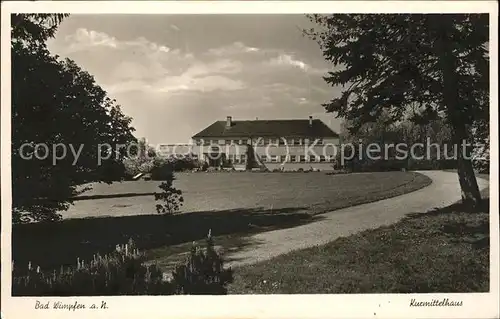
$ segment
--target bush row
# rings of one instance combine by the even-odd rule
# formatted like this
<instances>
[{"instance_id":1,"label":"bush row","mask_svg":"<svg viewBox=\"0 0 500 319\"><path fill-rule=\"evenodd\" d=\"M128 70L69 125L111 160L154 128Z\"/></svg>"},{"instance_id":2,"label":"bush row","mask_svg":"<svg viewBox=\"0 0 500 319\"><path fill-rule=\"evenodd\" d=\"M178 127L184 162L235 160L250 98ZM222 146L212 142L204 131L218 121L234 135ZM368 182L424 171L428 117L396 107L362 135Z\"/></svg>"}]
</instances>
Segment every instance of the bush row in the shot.
<instances>
[{"instance_id":1,"label":"bush row","mask_svg":"<svg viewBox=\"0 0 500 319\"><path fill-rule=\"evenodd\" d=\"M142 163L140 160L128 159L124 162L125 168L125 179L130 180L138 173L149 174L152 180L158 180L162 181L168 179L170 173L175 172L190 171L196 169L202 169L206 168L206 163L202 162L195 158L188 156L184 157L175 157L163 158L159 157L149 160L144 160Z\"/></svg>"},{"instance_id":2,"label":"bush row","mask_svg":"<svg viewBox=\"0 0 500 319\"><path fill-rule=\"evenodd\" d=\"M437 160L433 159L429 160L406 160L390 159L388 160L363 160L365 161L354 160L346 161L343 168L344 169L351 172L364 172L387 171L416 170L435 170L452 169L457 168L455 160Z\"/></svg>"},{"instance_id":3,"label":"bush row","mask_svg":"<svg viewBox=\"0 0 500 319\"><path fill-rule=\"evenodd\" d=\"M163 295L186 294L209 294L218 295L227 293L227 285L233 280L232 269L224 267L222 258L214 249L213 241L209 232L206 248L194 246L185 262L177 265L170 276L166 276L156 264L147 265L145 254L139 251L131 239L128 244L117 246L114 252L103 256L95 254L93 259L88 263L78 259L75 267L62 268L49 272L45 272L40 269L29 264L25 274L12 277L12 295L17 296L92 296L131 295Z\"/></svg>"}]
</instances>

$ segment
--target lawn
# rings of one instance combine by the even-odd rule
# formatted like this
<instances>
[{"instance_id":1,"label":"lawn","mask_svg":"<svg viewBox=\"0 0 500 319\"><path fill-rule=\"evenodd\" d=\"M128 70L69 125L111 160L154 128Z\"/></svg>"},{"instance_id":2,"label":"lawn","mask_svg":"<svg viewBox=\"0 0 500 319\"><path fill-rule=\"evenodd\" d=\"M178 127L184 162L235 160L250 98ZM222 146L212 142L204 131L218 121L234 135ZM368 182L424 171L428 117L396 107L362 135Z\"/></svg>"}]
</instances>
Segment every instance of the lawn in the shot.
<instances>
[{"instance_id":1,"label":"lawn","mask_svg":"<svg viewBox=\"0 0 500 319\"><path fill-rule=\"evenodd\" d=\"M233 173L177 173L174 186L182 190L185 200L182 212L193 212L244 209L259 209L268 210L300 207L310 212L319 213L386 197L397 196L420 188L429 184L430 180L421 174L410 172L388 172L330 175L321 172L301 173L263 173L235 172ZM94 184L92 190L81 195L90 196L109 196L115 194L148 194L150 195L115 198L107 198L75 201L74 205L64 213L64 218L81 218L90 217L146 215L155 213L155 203L153 193L159 191L159 181L131 181L111 184Z\"/></svg>"},{"instance_id":2,"label":"lawn","mask_svg":"<svg viewBox=\"0 0 500 319\"><path fill-rule=\"evenodd\" d=\"M235 280L230 289L231 294L284 294L335 293L416 293L489 292L489 198L485 196L483 209L473 212L467 211L463 205L458 203L448 207L423 214L412 215L393 225L363 232L333 241L327 244L286 254L258 264L240 267L235 272ZM482 195L487 195L489 190L485 190Z\"/></svg>"},{"instance_id":3,"label":"lawn","mask_svg":"<svg viewBox=\"0 0 500 319\"><path fill-rule=\"evenodd\" d=\"M13 229L12 249L14 262L20 267L31 261L33 265L39 265L44 269L52 269L63 265L74 265L77 257L88 260L95 252L105 253L114 249L115 245L127 242L132 237L141 249L148 251L151 258L160 260L167 265L169 256L187 250L186 244L205 237L209 228L215 236L216 243L229 250L254 244L243 241L243 235L275 229L295 226L313 221L321 217L318 213L399 195L421 188L429 184L432 180L420 174L411 172L384 172L328 176L323 173L261 173L177 174L176 187L183 190L186 204L181 215L165 216L155 214L153 195L145 196L75 201L76 205L67 213L68 218L58 223L16 225ZM104 194L140 192L152 192L158 182L128 182L111 185L98 185L91 194ZM100 217L96 218L79 218L75 217Z\"/></svg>"}]
</instances>

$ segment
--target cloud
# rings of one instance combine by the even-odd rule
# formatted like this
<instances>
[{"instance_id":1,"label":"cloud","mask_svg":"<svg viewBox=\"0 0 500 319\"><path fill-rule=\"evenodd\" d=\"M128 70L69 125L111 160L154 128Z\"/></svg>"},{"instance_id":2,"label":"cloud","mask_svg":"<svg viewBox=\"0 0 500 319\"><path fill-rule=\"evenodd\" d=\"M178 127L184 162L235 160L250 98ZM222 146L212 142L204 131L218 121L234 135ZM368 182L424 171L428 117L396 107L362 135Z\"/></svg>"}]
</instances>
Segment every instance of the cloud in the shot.
<instances>
[{"instance_id":1,"label":"cloud","mask_svg":"<svg viewBox=\"0 0 500 319\"><path fill-rule=\"evenodd\" d=\"M259 48L246 46L244 43L240 42L235 42L229 45L216 48L209 49L207 53L210 55L217 56L226 56L239 54L246 53L250 53L262 51Z\"/></svg>"},{"instance_id":2,"label":"cloud","mask_svg":"<svg viewBox=\"0 0 500 319\"><path fill-rule=\"evenodd\" d=\"M204 62L198 61L192 65L185 71L184 75L192 77L202 76L210 74L235 74L241 72L243 68L243 64L238 61L226 59L209 62Z\"/></svg>"},{"instance_id":3,"label":"cloud","mask_svg":"<svg viewBox=\"0 0 500 319\"><path fill-rule=\"evenodd\" d=\"M319 75L326 74L329 70L326 68L317 68L303 61L296 58L290 54L282 53L276 57L272 58L265 63L269 66L280 67L288 67L295 68L310 74Z\"/></svg>"},{"instance_id":4,"label":"cloud","mask_svg":"<svg viewBox=\"0 0 500 319\"><path fill-rule=\"evenodd\" d=\"M112 37L105 33L92 30L88 30L84 28L78 28L75 33L66 37L66 41L71 43L71 50L79 50L85 48L97 46L102 46L114 48L117 48L117 39L114 37Z\"/></svg>"},{"instance_id":5,"label":"cloud","mask_svg":"<svg viewBox=\"0 0 500 319\"><path fill-rule=\"evenodd\" d=\"M101 83L110 93L133 92L138 91L163 94L193 91L204 92L209 92L217 90L225 90L232 91L241 89L245 87L245 83L241 80L232 79L227 75L235 75L242 71L243 65L240 61L219 57L209 61L203 60L190 53L185 53L177 49L172 49L162 44L156 43L143 37L132 40L120 40L103 32L80 28L64 39L66 44L62 50L67 55L93 54L100 60L107 60L105 64L106 72Z\"/></svg>"},{"instance_id":6,"label":"cloud","mask_svg":"<svg viewBox=\"0 0 500 319\"><path fill-rule=\"evenodd\" d=\"M111 36L106 33L93 30L89 30L85 28L78 28L74 33L65 37L65 42L69 44L65 52L66 54L75 52L91 50L94 48L107 48L121 50L136 49L156 53L167 53L172 50L166 46L152 42L143 37L140 37L134 40L126 41L120 41L115 37Z\"/></svg>"},{"instance_id":7,"label":"cloud","mask_svg":"<svg viewBox=\"0 0 500 319\"><path fill-rule=\"evenodd\" d=\"M158 92L168 93L172 93L180 91L189 91L210 92L218 90L233 91L245 88L245 84L241 81L218 75L209 75L201 77L191 77L184 73L183 75L175 77L169 77L164 80L157 83L156 88Z\"/></svg>"},{"instance_id":8,"label":"cloud","mask_svg":"<svg viewBox=\"0 0 500 319\"><path fill-rule=\"evenodd\" d=\"M307 98L301 97L300 99L299 97L299 102L297 103L302 104L307 104L309 102Z\"/></svg>"},{"instance_id":9,"label":"cloud","mask_svg":"<svg viewBox=\"0 0 500 319\"><path fill-rule=\"evenodd\" d=\"M305 71L308 71L311 67L306 63L297 59L296 59L292 56L288 54L280 54L279 56L274 58L270 59L268 63L271 65L276 66L289 66L296 67Z\"/></svg>"},{"instance_id":10,"label":"cloud","mask_svg":"<svg viewBox=\"0 0 500 319\"><path fill-rule=\"evenodd\" d=\"M242 64L235 61L225 60L215 61L216 62L204 63L200 61L196 61L184 71L179 74L171 74L166 73L162 76L153 76L152 80L140 76L142 70L143 76L148 74L142 69L136 65L132 64L132 67L119 68L121 75L127 74L131 75L125 81L117 83L109 87L108 90L113 93L128 91L142 91L150 93L175 93L192 91L205 92L209 92L217 90L224 90L231 91L243 89L247 86L243 81L230 78L226 75L236 74L241 71Z\"/></svg>"},{"instance_id":11,"label":"cloud","mask_svg":"<svg viewBox=\"0 0 500 319\"><path fill-rule=\"evenodd\" d=\"M59 47L95 76L101 86L114 96L130 93L138 96L146 94L159 100L174 97L193 100L195 97L201 101L208 98L208 94L223 97L227 102L225 107L251 109L252 105L256 107L268 108L279 103L299 105L315 103L310 98L312 90L311 74L318 73L319 69L289 53L273 48L259 48L249 46L242 42L234 42L227 45L209 49L197 54L190 53L155 42L143 37L124 40L100 31L81 28L64 38L64 45ZM175 25L169 25L173 29L179 28Z\"/></svg>"},{"instance_id":12,"label":"cloud","mask_svg":"<svg viewBox=\"0 0 500 319\"><path fill-rule=\"evenodd\" d=\"M219 90L230 91L240 90L245 88L246 84L242 81L219 75L195 73L196 77L188 71L180 75L174 76L167 76L152 82L137 80L130 80L117 83L108 87L107 90L112 93L118 93L130 91L139 91L149 93L166 94L172 94L186 92L210 92Z\"/></svg>"}]
</instances>

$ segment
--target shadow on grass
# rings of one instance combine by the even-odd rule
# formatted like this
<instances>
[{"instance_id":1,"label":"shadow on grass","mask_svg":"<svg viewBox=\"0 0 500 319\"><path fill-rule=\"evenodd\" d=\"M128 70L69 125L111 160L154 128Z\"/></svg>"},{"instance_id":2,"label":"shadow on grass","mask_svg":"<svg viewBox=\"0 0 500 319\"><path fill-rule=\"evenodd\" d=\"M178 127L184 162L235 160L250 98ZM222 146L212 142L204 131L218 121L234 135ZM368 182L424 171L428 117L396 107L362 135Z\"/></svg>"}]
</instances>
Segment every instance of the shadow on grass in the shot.
<instances>
[{"instance_id":1,"label":"shadow on grass","mask_svg":"<svg viewBox=\"0 0 500 319\"><path fill-rule=\"evenodd\" d=\"M278 209L242 209L185 213L171 216L159 215L145 215L62 220L61 222L14 225L12 233L12 251L15 269L24 270L30 260L33 265L38 265L45 270L53 269L62 265L76 265L76 258L88 260L96 253L106 253L114 249L117 244L125 243L131 238L135 241L139 249L148 250L195 241L205 238L210 228L214 236L220 236L224 241L224 235L236 234L240 235L296 226L317 220L320 216L312 216L302 207ZM233 239L229 249L237 249L253 243L244 243L242 238L240 244ZM184 252L188 251L188 247L181 247Z\"/></svg>"},{"instance_id":2,"label":"shadow on grass","mask_svg":"<svg viewBox=\"0 0 500 319\"><path fill-rule=\"evenodd\" d=\"M437 209L424 213L410 213L404 218L407 220L421 221L432 220L435 222L441 222L438 228L440 232L450 238L452 242L459 243L466 243L471 244L474 248L479 249L489 248L489 239L490 231L489 218L485 218L485 215L489 215L490 208L489 203L489 197L483 198L478 208L471 208L459 202L443 208Z\"/></svg>"},{"instance_id":3,"label":"shadow on grass","mask_svg":"<svg viewBox=\"0 0 500 319\"><path fill-rule=\"evenodd\" d=\"M468 210L460 203L426 213L410 214L399 222L340 238L327 244L296 251L256 264L239 267L235 274L235 282L230 285L230 294L310 294L387 293L447 293L488 292L490 280L489 237L489 212L487 208L488 199L484 198L483 203L486 208L474 211Z\"/></svg>"},{"instance_id":4,"label":"shadow on grass","mask_svg":"<svg viewBox=\"0 0 500 319\"><path fill-rule=\"evenodd\" d=\"M153 196L159 193L157 192L147 192L143 193L125 193L115 194L95 195L80 195L72 198L73 201L88 200L100 199L119 198L139 197L140 196Z\"/></svg>"},{"instance_id":5,"label":"shadow on grass","mask_svg":"<svg viewBox=\"0 0 500 319\"><path fill-rule=\"evenodd\" d=\"M224 235L215 237L215 249L223 258L223 260L226 265L243 259L242 257L238 258L234 253L244 249L253 249L263 243L248 234L235 233L237 234ZM184 261L189 254L190 250L194 245L190 241L182 244L167 246L162 246L148 251L148 263L153 263L160 267L163 271L168 273L174 270L175 266ZM198 246L203 246L204 240L197 240L194 244Z\"/></svg>"},{"instance_id":6,"label":"shadow on grass","mask_svg":"<svg viewBox=\"0 0 500 319\"><path fill-rule=\"evenodd\" d=\"M405 218L410 219L421 218L425 218L425 216L436 216L449 215L449 214L457 211L467 213L489 213L489 197L484 197L486 198L482 198L479 208L472 209L461 203L462 202L457 202L449 206L442 208L436 208L430 211L423 213L411 213L407 214Z\"/></svg>"}]
</instances>

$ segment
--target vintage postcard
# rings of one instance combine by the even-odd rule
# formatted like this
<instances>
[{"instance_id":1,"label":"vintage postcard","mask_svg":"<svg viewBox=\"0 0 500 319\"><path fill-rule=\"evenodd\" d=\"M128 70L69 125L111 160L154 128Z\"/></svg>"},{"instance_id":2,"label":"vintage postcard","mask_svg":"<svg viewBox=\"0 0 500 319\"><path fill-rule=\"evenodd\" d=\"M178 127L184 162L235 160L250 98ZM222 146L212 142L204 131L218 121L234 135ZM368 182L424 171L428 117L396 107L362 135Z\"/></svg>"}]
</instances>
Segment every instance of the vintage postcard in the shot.
<instances>
[{"instance_id":1,"label":"vintage postcard","mask_svg":"<svg viewBox=\"0 0 500 319\"><path fill-rule=\"evenodd\" d=\"M1 318L7 318L389 318L497 318L499 314L498 115L498 3L489 1L82 1L3 2L1 13L1 65Z\"/></svg>"}]
</instances>

